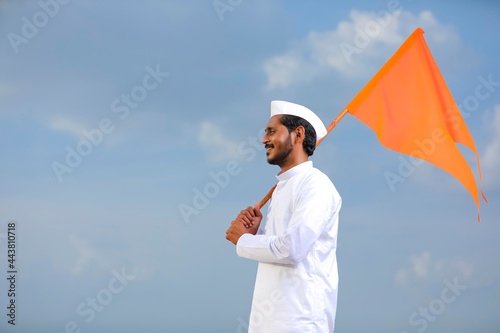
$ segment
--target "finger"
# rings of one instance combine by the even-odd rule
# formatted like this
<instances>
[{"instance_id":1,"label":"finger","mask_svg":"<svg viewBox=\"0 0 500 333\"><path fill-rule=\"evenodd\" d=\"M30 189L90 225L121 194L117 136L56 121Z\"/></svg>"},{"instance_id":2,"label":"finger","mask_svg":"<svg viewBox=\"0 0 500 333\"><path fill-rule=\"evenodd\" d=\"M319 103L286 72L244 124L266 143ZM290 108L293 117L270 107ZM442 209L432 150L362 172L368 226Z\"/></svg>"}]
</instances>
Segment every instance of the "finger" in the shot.
<instances>
[{"instance_id":1,"label":"finger","mask_svg":"<svg viewBox=\"0 0 500 333\"><path fill-rule=\"evenodd\" d=\"M239 213L242 215L246 216L251 220L252 220L254 216L253 210L252 208L252 212L251 212L247 210L243 210Z\"/></svg>"},{"instance_id":2,"label":"finger","mask_svg":"<svg viewBox=\"0 0 500 333\"><path fill-rule=\"evenodd\" d=\"M241 214L247 217L249 222L252 223L253 223L253 220L255 215L250 213L249 211L243 211L245 212ZM253 207L252 210L253 212Z\"/></svg>"},{"instance_id":3,"label":"finger","mask_svg":"<svg viewBox=\"0 0 500 333\"><path fill-rule=\"evenodd\" d=\"M243 226L248 227L251 225L251 221L250 221L246 219L244 221L243 219L239 222L241 222Z\"/></svg>"},{"instance_id":4,"label":"finger","mask_svg":"<svg viewBox=\"0 0 500 333\"><path fill-rule=\"evenodd\" d=\"M239 224L241 224L246 227L246 226L248 223L243 220L239 215L236 220L232 222L231 223L231 228L233 228L237 226Z\"/></svg>"},{"instance_id":5,"label":"finger","mask_svg":"<svg viewBox=\"0 0 500 333\"><path fill-rule=\"evenodd\" d=\"M238 222L234 227L235 230L242 231L250 226L250 223L246 222L245 222L241 220L242 221L238 221Z\"/></svg>"},{"instance_id":6,"label":"finger","mask_svg":"<svg viewBox=\"0 0 500 333\"><path fill-rule=\"evenodd\" d=\"M239 214L237 220L241 221L244 225L246 225L251 224L252 220L252 219L246 216L247 215Z\"/></svg>"},{"instance_id":7,"label":"finger","mask_svg":"<svg viewBox=\"0 0 500 333\"><path fill-rule=\"evenodd\" d=\"M262 214L260 210L260 202L259 202L255 204L254 208L255 216L258 217L262 217Z\"/></svg>"},{"instance_id":8,"label":"finger","mask_svg":"<svg viewBox=\"0 0 500 333\"><path fill-rule=\"evenodd\" d=\"M253 217L255 216L254 209L250 206L248 206L246 210L244 211L246 211Z\"/></svg>"},{"instance_id":9,"label":"finger","mask_svg":"<svg viewBox=\"0 0 500 333\"><path fill-rule=\"evenodd\" d=\"M245 214L239 214L237 219L243 219L241 220L251 221L252 219L252 217Z\"/></svg>"}]
</instances>

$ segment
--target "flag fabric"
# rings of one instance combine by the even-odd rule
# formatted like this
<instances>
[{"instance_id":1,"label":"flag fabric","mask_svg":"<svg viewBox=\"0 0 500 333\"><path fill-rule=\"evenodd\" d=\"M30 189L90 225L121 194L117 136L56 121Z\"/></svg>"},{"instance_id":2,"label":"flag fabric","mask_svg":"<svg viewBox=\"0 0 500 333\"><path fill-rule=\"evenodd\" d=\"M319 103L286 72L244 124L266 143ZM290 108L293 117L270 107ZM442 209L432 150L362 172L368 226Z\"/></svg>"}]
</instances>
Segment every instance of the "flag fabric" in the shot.
<instances>
[{"instance_id":1,"label":"flag fabric","mask_svg":"<svg viewBox=\"0 0 500 333\"><path fill-rule=\"evenodd\" d=\"M418 27L389 60L354 98L343 111L327 128L327 135L333 129L346 113L350 113L373 130L383 146L400 153L424 160L442 169L457 178L472 195L478 208L478 221L479 219L479 201L477 184L471 169L457 147L457 143L463 144L475 153L478 163L480 182L482 183L479 159L473 139L423 37L424 31ZM271 197L276 186L259 202L262 208ZM316 142L318 146L326 136ZM481 188L482 198L487 201Z\"/></svg>"},{"instance_id":2,"label":"flag fabric","mask_svg":"<svg viewBox=\"0 0 500 333\"><path fill-rule=\"evenodd\" d=\"M463 144L475 153L478 161L480 180L481 176L479 159L474 141L433 58L423 37L424 31L418 27L390 59L348 105L345 110L371 128L376 134L381 144L391 150L424 160L448 172L461 182L473 197L479 210L478 187L471 169L457 147L456 143Z\"/></svg>"}]
</instances>

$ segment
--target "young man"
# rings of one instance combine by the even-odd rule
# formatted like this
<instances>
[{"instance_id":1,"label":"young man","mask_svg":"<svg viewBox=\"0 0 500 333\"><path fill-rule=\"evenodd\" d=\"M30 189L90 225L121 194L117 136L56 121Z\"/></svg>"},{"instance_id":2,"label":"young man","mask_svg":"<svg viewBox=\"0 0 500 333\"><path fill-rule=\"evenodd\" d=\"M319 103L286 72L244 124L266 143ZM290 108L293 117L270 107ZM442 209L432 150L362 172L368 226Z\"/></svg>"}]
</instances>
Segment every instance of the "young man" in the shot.
<instances>
[{"instance_id":1,"label":"young man","mask_svg":"<svg viewBox=\"0 0 500 333\"><path fill-rule=\"evenodd\" d=\"M314 332L320 333L333 332L334 328L337 301L338 279L336 249L339 213L341 206L341 197L328 177L312 165L308 158L313 154L317 140L325 136L327 132L321 120L310 110L300 105L281 101L272 101L271 106L271 116L262 142L265 146L268 163L278 165L281 169L277 176L278 182L269 205L265 231L259 230L262 215L260 211L259 203L242 211L231 224L226 233L226 238L235 244L238 256L259 261L249 325L249 332L283 333L287 332Z\"/></svg>"}]
</instances>

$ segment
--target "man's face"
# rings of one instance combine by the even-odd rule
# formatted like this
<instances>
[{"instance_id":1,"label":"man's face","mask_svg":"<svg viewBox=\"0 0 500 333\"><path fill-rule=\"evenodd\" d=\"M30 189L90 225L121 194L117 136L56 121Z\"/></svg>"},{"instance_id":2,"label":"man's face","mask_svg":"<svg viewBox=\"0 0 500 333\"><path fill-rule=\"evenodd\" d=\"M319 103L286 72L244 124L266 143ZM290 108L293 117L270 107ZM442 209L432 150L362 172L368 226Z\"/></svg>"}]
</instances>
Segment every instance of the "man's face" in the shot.
<instances>
[{"instance_id":1,"label":"man's face","mask_svg":"<svg viewBox=\"0 0 500 333\"><path fill-rule=\"evenodd\" d=\"M262 141L265 145L268 164L271 164L280 166L284 165L293 149L292 140L292 133L289 133L288 129L280 121L281 115L274 115L269 121L266 127L266 133Z\"/></svg>"}]
</instances>

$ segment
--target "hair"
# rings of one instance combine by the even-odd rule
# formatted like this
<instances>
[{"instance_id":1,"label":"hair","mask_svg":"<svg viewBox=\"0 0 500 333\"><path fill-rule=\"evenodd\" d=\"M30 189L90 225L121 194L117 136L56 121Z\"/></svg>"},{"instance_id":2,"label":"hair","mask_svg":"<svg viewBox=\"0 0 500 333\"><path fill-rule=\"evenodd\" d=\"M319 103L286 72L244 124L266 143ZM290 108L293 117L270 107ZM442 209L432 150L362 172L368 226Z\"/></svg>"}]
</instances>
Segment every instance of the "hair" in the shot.
<instances>
[{"instance_id":1,"label":"hair","mask_svg":"<svg viewBox=\"0 0 500 333\"><path fill-rule=\"evenodd\" d=\"M309 122L302 118L297 116L284 114L280 119L281 123L287 128L290 133L300 126L303 126L305 130L305 137L303 143L303 147L308 156L312 156L316 147L316 133L314 128Z\"/></svg>"}]
</instances>

